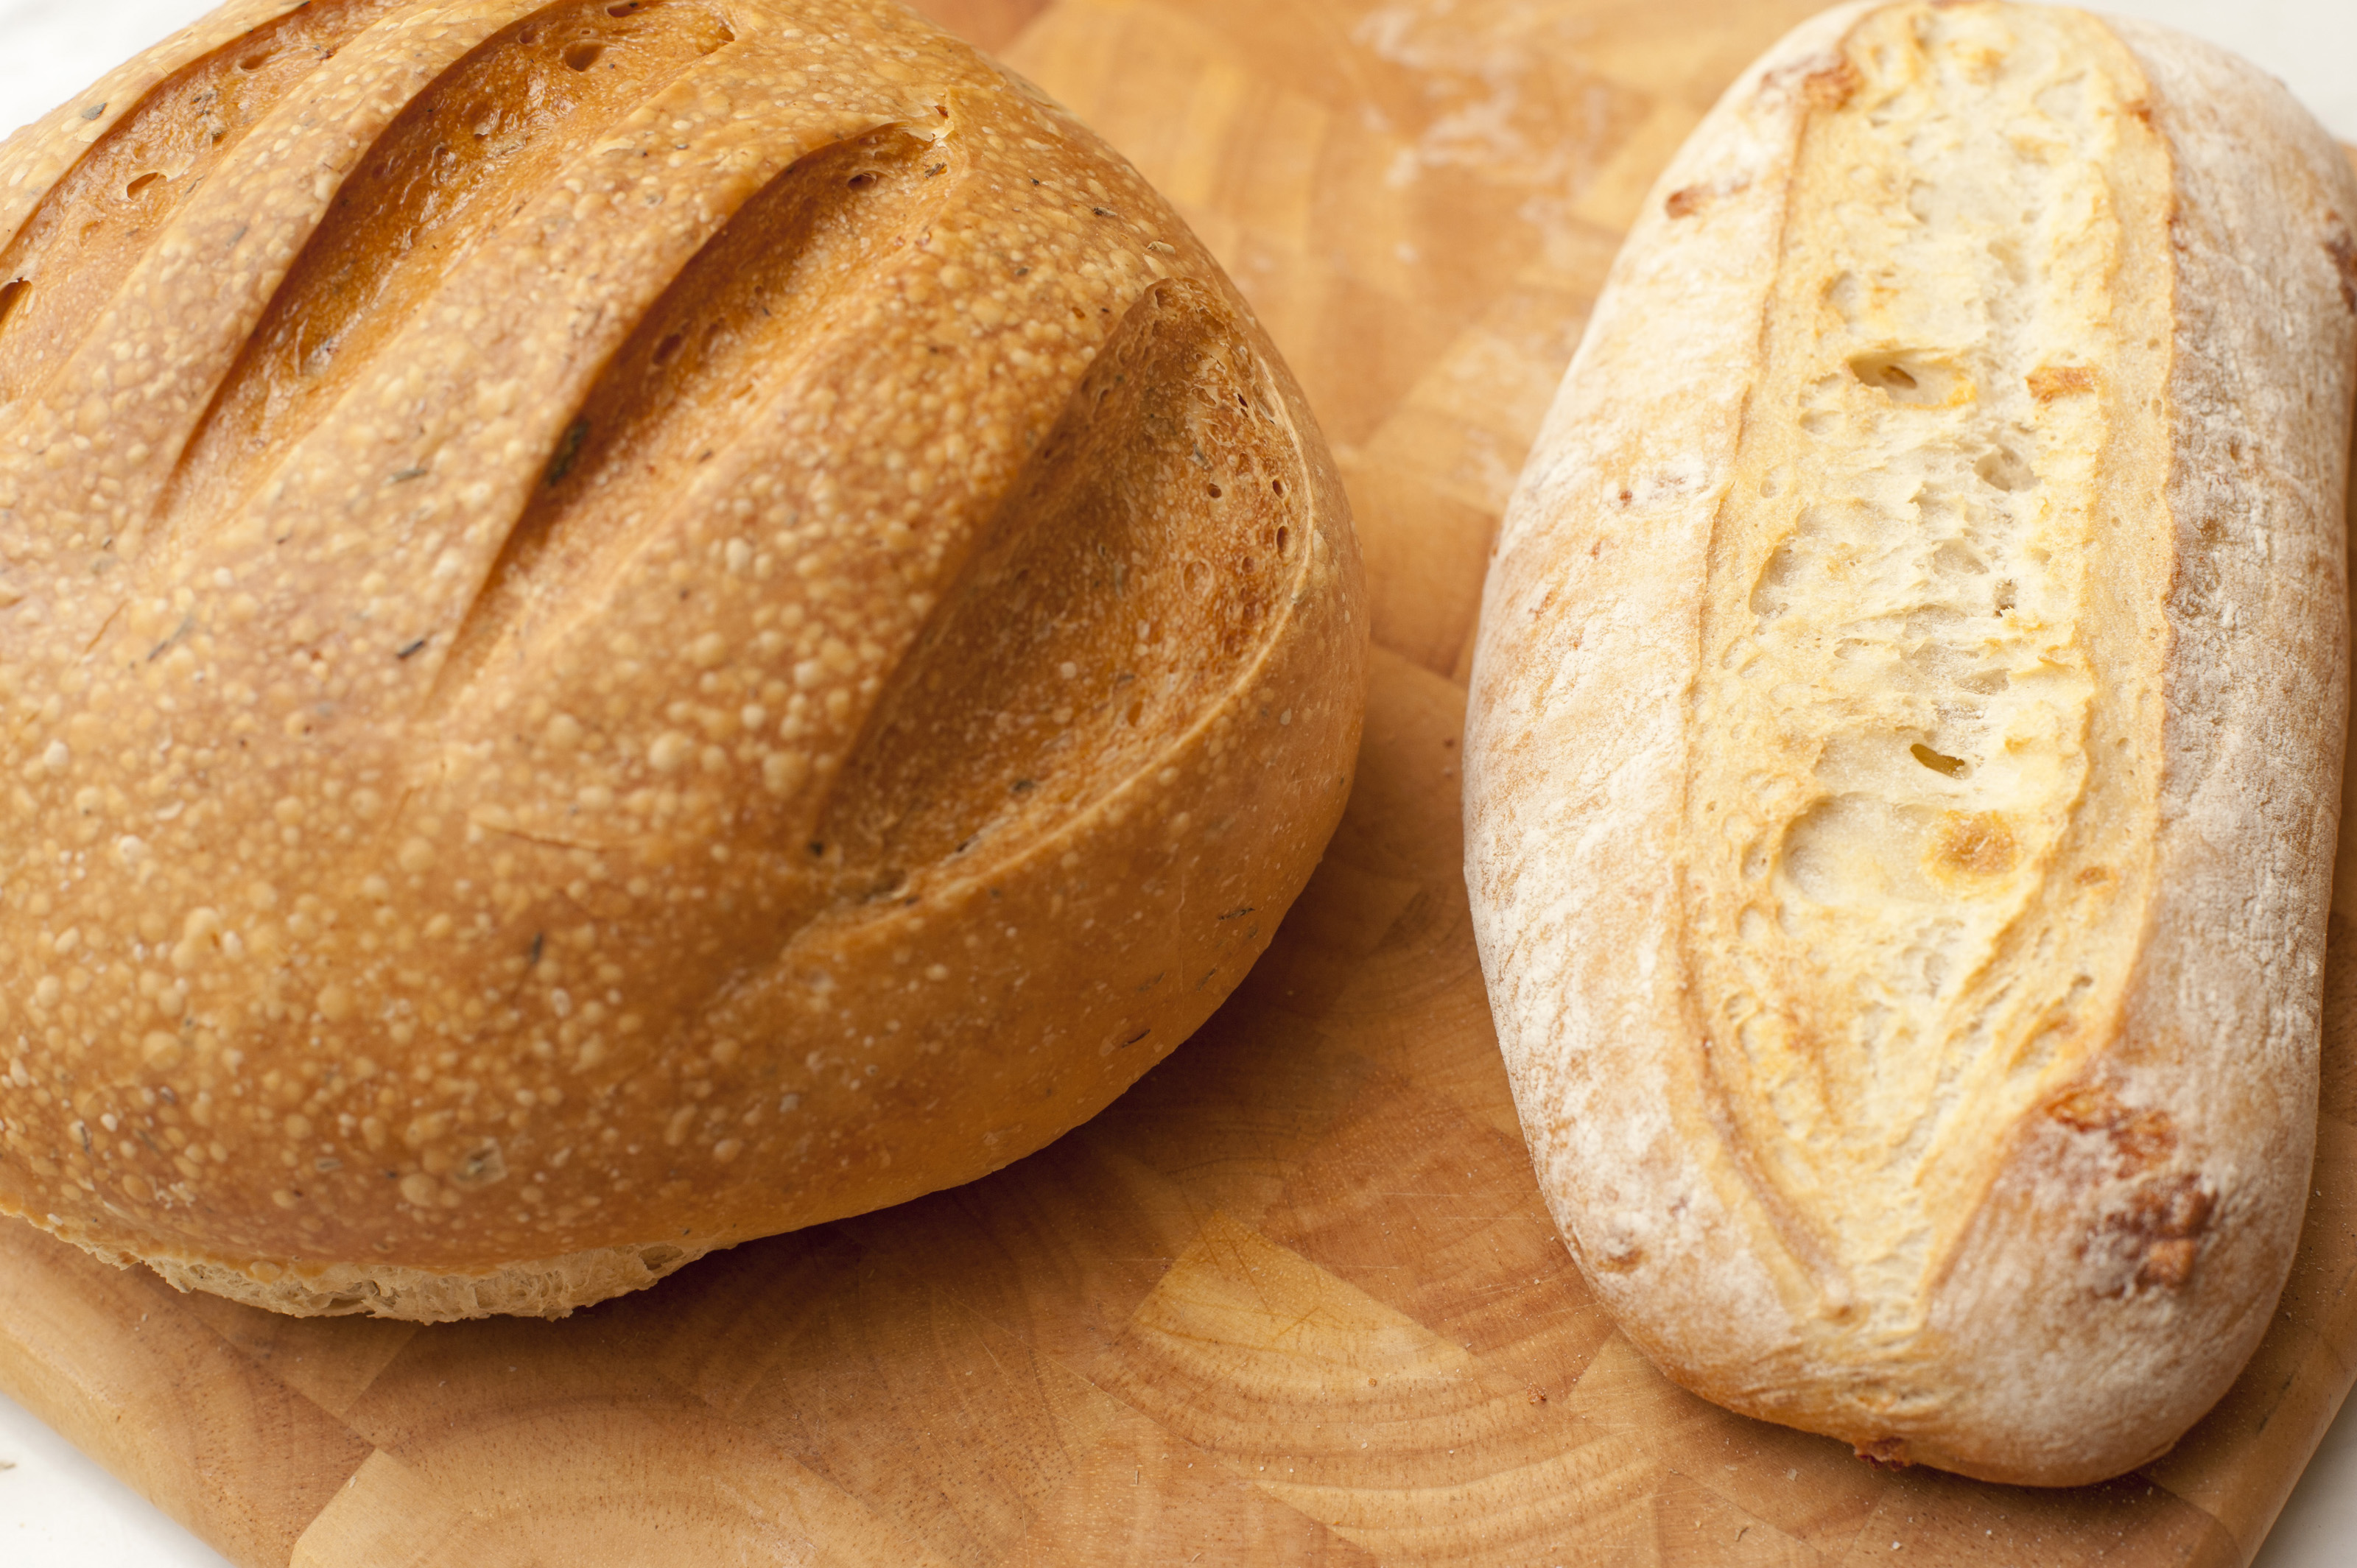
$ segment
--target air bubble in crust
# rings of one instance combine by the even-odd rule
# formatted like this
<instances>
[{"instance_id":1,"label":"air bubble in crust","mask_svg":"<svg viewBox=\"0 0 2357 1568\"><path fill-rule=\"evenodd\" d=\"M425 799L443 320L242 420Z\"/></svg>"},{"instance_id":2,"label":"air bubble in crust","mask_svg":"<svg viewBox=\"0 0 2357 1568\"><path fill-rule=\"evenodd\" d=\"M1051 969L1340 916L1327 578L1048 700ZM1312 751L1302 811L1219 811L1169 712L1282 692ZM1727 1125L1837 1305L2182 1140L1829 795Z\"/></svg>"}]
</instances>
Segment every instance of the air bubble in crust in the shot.
<instances>
[{"instance_id":1,"label":"air bubble in crust","mask_svg":"<svg viewBox=\"0 0 2357 1568\"><path fill-rule=\"evenodd\" d=\"M1910 751L1916 761L1927 768L1950 778L1961 778L1967 770L1967 764L1961 758L1942 753L1921 742L1910 745Z\"/></svg>"},{"instance_id":2,"label":"air bubble in crust","mask_svg":"<svg viewBox=\"0 0 2357 1568\"><path fill-rule=\"evenodd\" d=\"M1979 478L2000 491L2010 493L2029 489L2037 483L2036 474L2028 462L2010 448L2000 446L1990 451L1976 461L1974 471Z\"/></svg>"},{"instance_id":3,"label":"air bubble in crust","mask_svg":"<svg viewBox=\"0 0 2357 1568\"><path fill-rule=\"evenodd\" d=\"M1972 383L1951 365L1915 350L1900 350L1854 355L1847 364L1856 380L1885 394L1895 403L1918 407L1942 407L1971 402L1974 396Z\"/></svg>"}]
</instances>

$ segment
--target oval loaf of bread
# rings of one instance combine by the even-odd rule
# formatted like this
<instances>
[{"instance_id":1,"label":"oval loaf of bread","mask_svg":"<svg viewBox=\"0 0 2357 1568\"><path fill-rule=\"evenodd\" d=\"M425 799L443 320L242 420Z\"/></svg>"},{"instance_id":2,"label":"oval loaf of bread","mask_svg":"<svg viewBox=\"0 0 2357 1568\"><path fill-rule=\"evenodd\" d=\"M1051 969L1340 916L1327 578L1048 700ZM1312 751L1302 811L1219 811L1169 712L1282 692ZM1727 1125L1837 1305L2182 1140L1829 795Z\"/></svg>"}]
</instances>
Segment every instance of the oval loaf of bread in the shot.
<instances>
[{"instance_id":1,"label":"oval loaf of bread","mask_svg":"<svg viewBox=\"0 0 2357 1568\"><path fill-rule=\"evenodd\" d=\"M641 1284L712 1247L877 1208L995 1170L1092 1115L1203 1021L1263 950L1339 819L1358 741L1366 633L1356 547L1332 466L1295 384L1216 263L1135 171L1039 93L887 0L237 0L0 147L0 1205L93 1251L275 1309L432 1318L565 1310Z\"/></svg>"},{"instance_id":2,"label":"oval loaf of bread","mask_svg":"<svg viewBox=\"0 0 2357 1568\"><path fill-rule=\"evenodd\" d=\"M1803 26L1745 75L1679 154L1628 241L1512 503L1489 579L1469 718L1467 818L1471 904L1502 1047L1542 1185L1581 1269L1627 1335L1678 1382L1738 1411L1849 1440L1867 1456L2033 1485L2089 1482L2154 1458L2222 1394L2266 1328L2299 1231L2314 1133L2323 946L2341 766L2347 633L2342 513L2357 317L2357 189L2338 149L2272 80L2181 36L2065 10L1966 1L1846 7Z\"/></svg>"}]
</instances>

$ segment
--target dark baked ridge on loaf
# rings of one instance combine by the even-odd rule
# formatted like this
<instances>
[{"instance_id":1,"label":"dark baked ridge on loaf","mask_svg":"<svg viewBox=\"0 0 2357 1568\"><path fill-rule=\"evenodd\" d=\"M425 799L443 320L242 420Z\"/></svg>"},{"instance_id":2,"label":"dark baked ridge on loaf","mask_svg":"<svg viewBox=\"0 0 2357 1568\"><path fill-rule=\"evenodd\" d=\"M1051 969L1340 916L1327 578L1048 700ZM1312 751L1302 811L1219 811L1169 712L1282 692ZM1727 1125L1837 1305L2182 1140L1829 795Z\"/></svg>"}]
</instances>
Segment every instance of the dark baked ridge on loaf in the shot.
<instances>
[{"instance_id":1,"label":"dark baked ridge on loaf","mask_svg":"<svg viewBox=\"0 0 2357 1568\"><path fill-rule=\"evenodd\" d=\"M1130 168L1031 91L895 6L737 0L436 6L318 0L297 13L221 12L0 148L6 313L0 315L0 1205L98 1251L279 1309L437 1317L566 1309L651 1279L712 1247L877 1207L996 1169L1092 1113L1208 1016L1263 949L1339 816L1356 742L1365 627L1346 507L1300 394L1218 267Z\"/></svg>"}]
</instances>

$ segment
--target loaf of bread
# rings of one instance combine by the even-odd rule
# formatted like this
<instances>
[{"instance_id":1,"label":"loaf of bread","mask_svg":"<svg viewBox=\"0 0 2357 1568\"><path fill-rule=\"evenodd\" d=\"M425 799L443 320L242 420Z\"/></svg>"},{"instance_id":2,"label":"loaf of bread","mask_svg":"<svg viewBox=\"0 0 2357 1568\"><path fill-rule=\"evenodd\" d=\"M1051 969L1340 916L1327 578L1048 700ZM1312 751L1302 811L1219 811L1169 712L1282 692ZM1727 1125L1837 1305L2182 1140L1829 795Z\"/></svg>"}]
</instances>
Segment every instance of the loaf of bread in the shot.
<instances>
[{"instance_id":1,"label":"loaf of bread","mask_svg":"<svg viewBox=\"0 0 2357 1568\"><path fill-rule=\"evenodd\" d=\"M0 1206L99 1253L277 1310L431 1318L563 1311L644 1283L712 1248L890 1204L1002 1167L1095 1112L1204 1020L1263 950L1339 818L1356 750L1367 637L1358 560L1336 474L1295 383L1214 262L1134 170L1036 91L886 0L236 1L0 147Z\"/></svg>"},{"instance_id":2,"label":"loaf of bread","mask_svg":"<svg viewBox=\"0 0 2357 1568\"><path fill-rule=\"evenodd\" d=\"M1800 27L1743 77L1679 154L1628 240L1509 511L1488 584L1469 718L1467 818L1471 901L1500 1036L1539 1176L1570 1251L1624 1333L1678 1382L1737 1411L1852 1441L1865 1456L2034 1485L2092 1482L2160 1455L2224 1391L2268 1325L2299 1233L2314 1133L2323 944L2338 811L2347 649L2342 511L2357 338L2357 188L2338 150L2276 83L2212 48L2154 27L1991 0L1844 7Z\"/></svg>"}]
</instances>

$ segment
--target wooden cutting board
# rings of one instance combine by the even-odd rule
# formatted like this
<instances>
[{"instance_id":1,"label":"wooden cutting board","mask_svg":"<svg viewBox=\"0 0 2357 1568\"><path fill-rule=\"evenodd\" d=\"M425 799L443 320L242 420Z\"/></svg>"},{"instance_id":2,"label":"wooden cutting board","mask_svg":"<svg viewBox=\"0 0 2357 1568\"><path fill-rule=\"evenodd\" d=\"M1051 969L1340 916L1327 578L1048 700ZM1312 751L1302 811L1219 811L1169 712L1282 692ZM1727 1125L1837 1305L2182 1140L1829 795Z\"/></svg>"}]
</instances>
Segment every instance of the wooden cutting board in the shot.
<instances>
[{"instance_id":1,"label":"wooden cutting board","mask_svg":"<svg viewBox=\"0 0 2357 1568\"><path fill-rule=\"evenodd\" d=\"M1308 388L1344 465L1371 569L1379 654L1359 785L1339 838L1264 962L1205 1031L1097 1121L989 1180L888 1212L715 1255L654 1290L555 1323L500 1321L443 1327L277 1318L105 1268L23 1226L0 1223L0 1386L241 1564L1940 1564L2243 1563L2252 1554L2350 1384L2357 1324L2357 924L2333 915L2324 1113L2309 1230L2275 1329L2225 1402L2162 1462L2105 1487L2049 1494L1867 1467L1840 1444L1727 1415L1674 1389L1611 1330L1570 1265L1534 1188L1492 1039L1460 881L1457 768L1463 667L1490 532L1624 228L1654 173L1726 81L1812 0L935 0L934 14L1010 60L1102 130L1171 196L1242 283ZM2341 897L2357 905L2357 876L2344 850Z\"/></svg>"}]
</instances>

